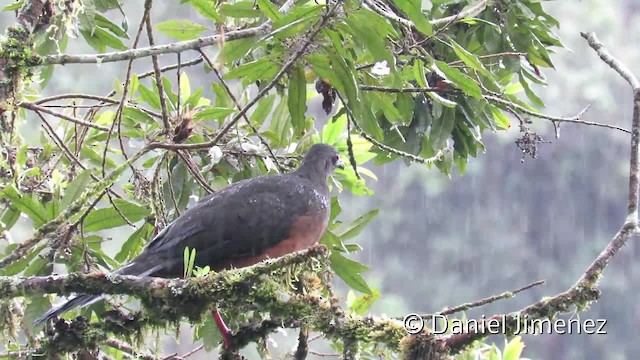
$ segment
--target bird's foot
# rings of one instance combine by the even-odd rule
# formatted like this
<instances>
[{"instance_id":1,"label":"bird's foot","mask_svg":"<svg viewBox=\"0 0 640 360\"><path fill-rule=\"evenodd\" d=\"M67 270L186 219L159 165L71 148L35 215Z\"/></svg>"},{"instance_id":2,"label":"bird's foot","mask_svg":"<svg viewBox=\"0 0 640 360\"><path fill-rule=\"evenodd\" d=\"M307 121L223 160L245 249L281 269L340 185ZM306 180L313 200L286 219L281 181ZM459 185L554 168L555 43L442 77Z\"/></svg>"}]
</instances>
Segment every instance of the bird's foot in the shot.
<instances>
[{"instance_id":1,"label":"bird's foot","mask_svg":"<svg viewBox=\"0 0 640 360\"><path fill-rule=\"evenodd\" d=\"M217 309L213 308L212 311L212 316L222 335L223 343L225 349L230 349L232 345L232 334L230 329L225 323Z\"/></svg>"}]
</instances>

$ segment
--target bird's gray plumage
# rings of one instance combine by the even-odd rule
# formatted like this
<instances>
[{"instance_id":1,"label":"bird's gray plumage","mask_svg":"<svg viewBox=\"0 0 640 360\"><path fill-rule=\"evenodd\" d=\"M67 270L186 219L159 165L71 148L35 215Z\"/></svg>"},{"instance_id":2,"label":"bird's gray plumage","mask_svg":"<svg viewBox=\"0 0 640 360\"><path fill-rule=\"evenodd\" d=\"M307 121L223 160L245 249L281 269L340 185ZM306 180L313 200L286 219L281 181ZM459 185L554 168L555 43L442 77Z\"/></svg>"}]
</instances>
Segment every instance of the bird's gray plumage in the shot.
<instances>
[{"instance_id":1,"label":"bird's gray plumage","mask_svg":"<svg viewBox=\"0 0 640 360\"><path fill-rule=\"evenodd\" d=\"M344 167L336 150L329 145L317 144L310 149L299 169L290 174L267 175L238 182L218 192L204 197L161 231L135 259L115 272L116 274L127 275L168 277L181 277L183 272L183 254L186 246L196 249L196 266L210 266L215 270L220 270L233 259L252 258L288 238L294 222L302 216L310 216L323 222L323 233L330 210L330 201L327 179L335 167ZM37 325L78 306L85 306L99 300L102 296L81 294L67 302L46 312L33 322Z\"/></svg>"}]
</instances>

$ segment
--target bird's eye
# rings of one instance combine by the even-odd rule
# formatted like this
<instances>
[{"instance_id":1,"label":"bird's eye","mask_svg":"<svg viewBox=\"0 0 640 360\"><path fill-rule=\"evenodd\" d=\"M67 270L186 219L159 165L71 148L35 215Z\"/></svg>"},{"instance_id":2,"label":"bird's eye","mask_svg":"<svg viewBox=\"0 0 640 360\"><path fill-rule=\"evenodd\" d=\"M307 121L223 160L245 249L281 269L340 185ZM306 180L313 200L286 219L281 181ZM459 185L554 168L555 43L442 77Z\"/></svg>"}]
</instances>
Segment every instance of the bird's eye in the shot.
<instances>
[{"instance_id":1,"label":"bird's eye","mask_svg":"<svg viewBox=\"0 0 640 360\"><path fill-rule=\"evenodd\" d=\"M333 162L336 163L339 159L339 155L335 155L333 159Z\"/></svg>"}]
</instances>

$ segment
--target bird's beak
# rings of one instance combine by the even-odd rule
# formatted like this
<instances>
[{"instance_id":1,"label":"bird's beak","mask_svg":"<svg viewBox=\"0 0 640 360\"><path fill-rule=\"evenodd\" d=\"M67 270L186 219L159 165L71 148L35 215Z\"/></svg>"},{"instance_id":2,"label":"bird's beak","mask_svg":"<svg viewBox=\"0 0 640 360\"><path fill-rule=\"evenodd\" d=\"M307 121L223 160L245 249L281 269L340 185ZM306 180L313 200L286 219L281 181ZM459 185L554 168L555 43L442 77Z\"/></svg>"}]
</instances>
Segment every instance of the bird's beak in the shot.
<instances>
[{"instance_id":1,"label":"bird's beak","mask_svg":"<svg viewBox=\"0 0 640 360\"><path fill-rule=\"evenodd\" d=\"M342 169L346 168L345 167L345 164L343 160L341 159L343 158L338 158L337 162L336 163L336 167Z\"/></svg>"}]
</instances>

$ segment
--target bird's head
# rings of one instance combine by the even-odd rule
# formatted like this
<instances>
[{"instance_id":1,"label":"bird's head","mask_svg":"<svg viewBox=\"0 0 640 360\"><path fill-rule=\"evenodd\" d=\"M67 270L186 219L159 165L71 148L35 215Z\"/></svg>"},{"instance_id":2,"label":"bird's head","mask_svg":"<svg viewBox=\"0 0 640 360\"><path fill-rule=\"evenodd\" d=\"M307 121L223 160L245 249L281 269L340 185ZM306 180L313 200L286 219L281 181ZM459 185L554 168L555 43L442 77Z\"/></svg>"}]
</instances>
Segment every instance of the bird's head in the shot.
<instances>
[{"instance_id":1,"label":"bird's head","mask_svg":"<svg viewBox=\"0 0 640 360\"><path fill-rule=\"evenodd\" d=\"M305 156L303 161L298 171L298 173L308 176L322 177L325 181L332 172L337 168L344 169L345 165L338 152L334 147L326 144L314 144L309 150Z\"/></svg>"}]
</instances>

